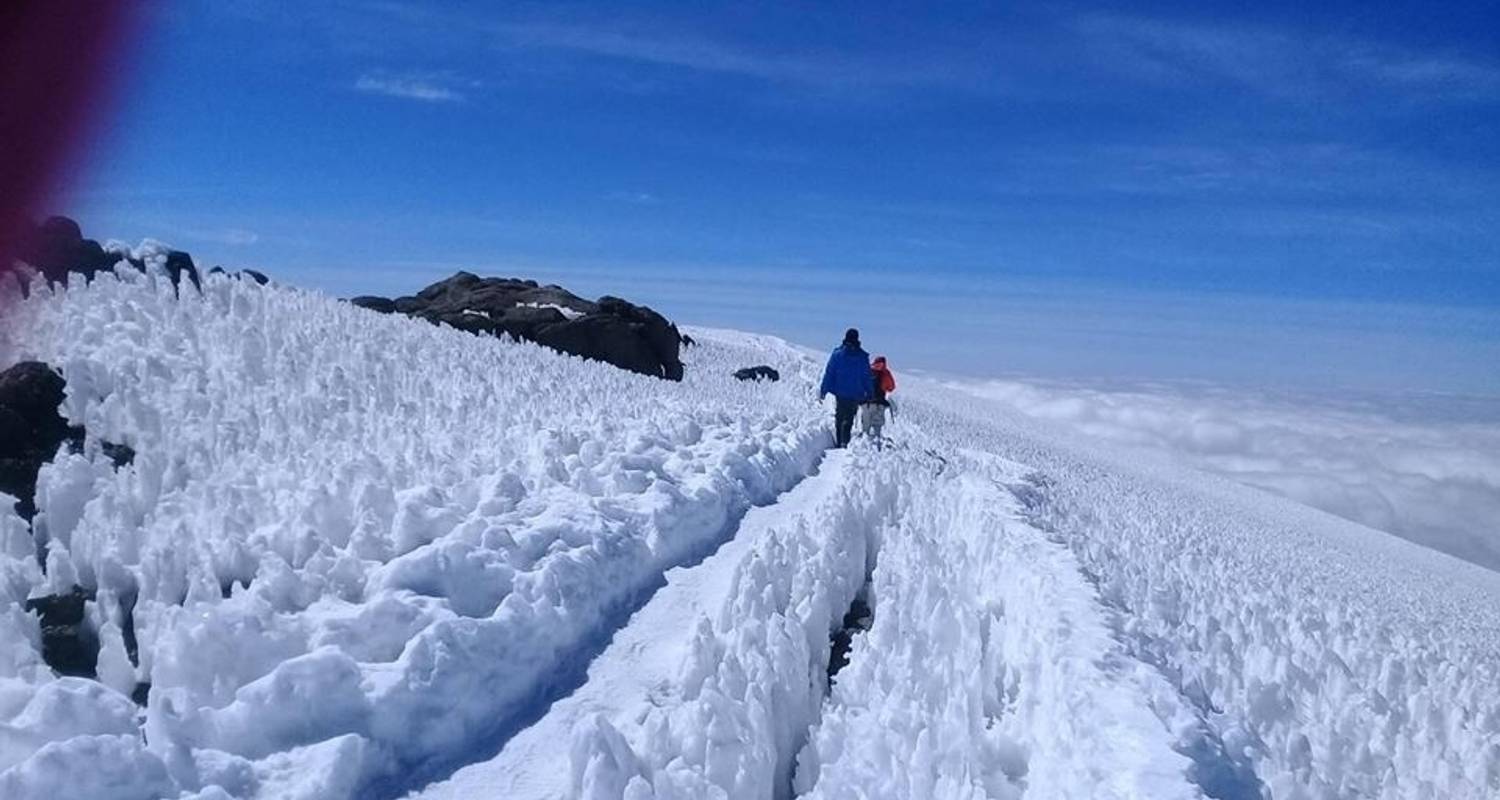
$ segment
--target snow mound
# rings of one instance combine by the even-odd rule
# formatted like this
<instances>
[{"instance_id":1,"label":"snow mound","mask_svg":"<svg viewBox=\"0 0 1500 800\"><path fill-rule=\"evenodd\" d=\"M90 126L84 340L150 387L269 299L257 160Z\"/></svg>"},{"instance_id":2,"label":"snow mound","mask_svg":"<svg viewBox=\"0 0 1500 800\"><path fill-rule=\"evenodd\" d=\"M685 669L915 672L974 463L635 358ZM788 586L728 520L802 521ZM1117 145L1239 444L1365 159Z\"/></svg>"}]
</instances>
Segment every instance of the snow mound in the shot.
<instances>
[{"instance_id":1,"label":"snow mound","mask_svg":"<svg viewBox=\"0 0 1500 800\"><path fill-rule=\"evenodd\" d=\"M728 374L750 355L726 344L694 348L692 376L681 385L657 381L542 349L368 312L317 294L208 275L200 292L178 291L161 275L119 270L62 290L35 283L24 300L10 287L10 323L0 337L0 364L34 358L60 367L68 383L63 414L89 430L83 453L62 453L39 473L35 538L47 543L47 574L38 569L24 522L0 511L0 624L7 636L0 662L0 765L9 797L37 797L76 784L79 766L96 757L126 774L115 797L159 797L162 785L193 793L216 786L234 796L279 796L288 775L303 774L316 797L349 796L435 770L512 729L583 663L666 569L710 551L750 505L768 501L811 470L829 440L806 383L745 388ZM36 618L20 608L25 599L76 585L98 590L89 616L101 639L100 683L55 678L40 661ZM98 447L106 439L135 449L134 463L116 470ZM131 660L120 628L128 611L139 646ZM139 713L127 697L137 684L149 684L149 703Z\"/></svg>"}]
</instances>

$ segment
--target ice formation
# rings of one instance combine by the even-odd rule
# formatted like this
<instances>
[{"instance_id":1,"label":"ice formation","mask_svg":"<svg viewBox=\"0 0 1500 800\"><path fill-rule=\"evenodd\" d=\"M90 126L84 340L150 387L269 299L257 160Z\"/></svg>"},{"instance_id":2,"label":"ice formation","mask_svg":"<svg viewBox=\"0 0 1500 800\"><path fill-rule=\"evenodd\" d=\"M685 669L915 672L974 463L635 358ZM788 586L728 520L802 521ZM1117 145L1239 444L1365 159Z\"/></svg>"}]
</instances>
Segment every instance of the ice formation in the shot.
<instances>
[{"instance_id":1,"label":"ice formation","mask_svg":"<svg viewBox=\"0 0 1500 800\"><path fill-rule=\"evenodd\" d=\"M202 291L176 291L162 274L124 269L66 288L3 286L9 319L0 336L0 367L28 358L59 366L68 383L63 415L89 432L81 453L62 452L40 472L34 530L0 504L0 797L159 797L708 797L1474 798L1500 795L1500 576L1308 508L1164 462L1132 460L935 383L903 380L904 404L886 445L831 453L826 413L814 400L817 361L772 338L695 328L684 382L659 381L519 343L373 313L311 292L205 275ZM79 585L97 592L86 613L100 640L99 681L56 677L41 659L39 623L24 602ZM830 641L857 596L874 612L830 682ZM730 376L743 363L776 364L780 383L741 383ZM131 446L134 462L116 469L102 441ZM144 708L129 695L149 683Z\"/></svg>"}]
</instances>

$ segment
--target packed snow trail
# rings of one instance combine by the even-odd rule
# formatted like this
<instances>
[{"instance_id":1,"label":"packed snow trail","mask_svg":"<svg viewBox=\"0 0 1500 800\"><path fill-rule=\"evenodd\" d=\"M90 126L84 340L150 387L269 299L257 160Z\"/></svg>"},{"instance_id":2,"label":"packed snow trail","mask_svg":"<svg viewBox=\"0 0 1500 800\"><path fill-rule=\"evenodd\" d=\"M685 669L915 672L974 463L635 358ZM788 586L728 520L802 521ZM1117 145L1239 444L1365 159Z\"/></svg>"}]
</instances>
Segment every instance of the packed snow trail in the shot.
<instances>
[{"instance_id":1,"label":"packed snow trail","mask_svg":"<svg viewBox=\"0 0 1500 800\"><path fill-rule=\"evenodd\" d=\"M635 714L595 718L575 734L572 794L577 797L978 798L1191 798L1201 796L1186 776L1189 761L1177 752L1177 728L1192 719L1185 702L1153 671L1130 658L1112 635L1104 609L1067 550L1017 519L1018 502L995 479L1020 475L1019 468L976 457L935 458L918 450L855 448L850 465L868 504L863 514L826 515L827 524L810 531L782 527L746 557L734 590L711 629L704 629L683 666L676 689L660 693ZM874 627L855 638L850 658L825 701L829 635L867 579Z\"/></svg>"},{"instance_id":2,"label":"packed snow trail","mask_svg":"<svg viewBox=\"0 0 1500 800\"><path fill-rule=\"evenodd\" d=\"M1184 703L1160 677L1129 657L1112 635L1103 609L1068 551L1017 519L1015 497L994 482L998 476L1015 477L1015 467L996 469L981 458L952 455L941 489L919 498L885 534L870 593L875 623L866 635L856 638L849 665L839 676L807 750L802 755L797 784L804 798L928 797L987 798L1194 798L1200 793L1186 778L1187 759L1177 753L1175 727L1187 719Z\"/></svg>"},{"instance_id":3,"label":"packed snow trail","mask_svg":"<svg viewBox=\"0 0 1500 800\"><path fill-rule=\"evenodd\" d=\"M906 493L890 462L872 461L866 453L847 453L844 482L810 512L774 526L741 557L723 601L701 618L669 691L657 695L630 714L590 718L573 733L570 797L789 797L797 755L815 721L826 689L830 637L874 567L879 531Z\"/></svg>"},{"instance_id":4,"label":"packed snow trail","mask_svg":"<svg viewBox=\"0 0 1500 800\"><path fill-rule=\"evenodd\" d=\"M731 518L724 535L703 542L696 552L688 551L661 578L647 578L626 595L615 589L613 594L586 586L572 587L572 591L584 590L602 597L621 596L572 649L557 653L550 660L537 658L547 675L526 690L524 704L486 732L468 736L460 746L433 755L419 767L408 768L366 787L361 794L370 798L399 796L409 789L451 776L455 771L500 748L500 758L512 750L510 743L517 735L524 740L515 751L526 753L526 742L535 743L550 730L554 735L574 708L579 686L588 686L583 703L603 692L625 691L625 687L602 688L596 685L597 657L621 637L619 629L629 625L637 656L647 637L665 635L671 628L665 624L654 624L643 633L636 631L636 617L655 605L656 611L645 615L648 625L660 614L673 614L667 607L675 600L691 604L686 593L704 580L703 560L711 560L726 540L731 553L738 549L732 545L742 533L744 518ZM481 692L499 673L466 665L467 679ZM662 582L671 584L674 574L683 586L669 593L663 604L656 603ZM779 499L767 512L773 519L782 507ZM618 673L606 664L601 671ZM560 603L563 613L572 610ZM676 609L679 616L688 609Z\"/></svg>"},{"instance_id":5,"label":"packed snow trail","mask_svg":"<svg viewBox=\"0 0 1500 800\"><path fill-rule=\"evenodd\" d=\"M574 733L596 715L620 724L648 705L662 703L675 691L674 678L687 659L700 622L714 617L725 604L737 571L747 555L766 538L792 526L806 523L852 479L844 453L832 452L825 460L821 471L778 498L775 503L750 510L731 539L701 563L668 571L665 583L612 639L607 649L589 665L587 680L575 693L553 704L545 716L513 737L496 757L461 769L450 778L417 793L428 800L462 800L479 797L558 799L570 796L570 773L564 768Z\"/></svg>"}]
</instances>

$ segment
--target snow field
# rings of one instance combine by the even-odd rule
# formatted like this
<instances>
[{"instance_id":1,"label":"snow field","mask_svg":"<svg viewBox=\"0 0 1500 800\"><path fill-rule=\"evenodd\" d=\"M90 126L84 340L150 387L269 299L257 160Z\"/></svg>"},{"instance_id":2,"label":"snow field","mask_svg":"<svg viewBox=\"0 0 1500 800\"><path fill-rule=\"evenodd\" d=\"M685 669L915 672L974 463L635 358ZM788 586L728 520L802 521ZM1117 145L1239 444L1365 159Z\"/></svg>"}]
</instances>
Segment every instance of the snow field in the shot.
<instances>
[{"instance_id":1,"label":"snow field","mask_svg":"<svg viewBox=\"0 0 1500 800\"><path fill-rule=\"evenodd\" d=\"M796 759L826 691L830 635L867 579L878 543L876 532L903 492L895 465L852 453L837 453L830 460L845 461L839 489L808 514L791 517L759 539L738 564L722 605L699 618L689 647L670 688L640 705L635 715L596 716L580 725L573 741L571 798L788 797Z\"/></svg>"},{"instance_id":2,"label":"snow field","mask_svg":"<svg viewBox=\"0 0 1500 800\"><path fill-rule=\"evenodd\" d=\"M494 758L466 766L446 780L421 789L421 800L457 800L474 797L564 798L572 795L573 775L558 766L568 763L570 741L595 715L628 727L653 705L680 696L679 674L700 638L699 626L721 615L739 584L735 577L754 551L772 537L784 536L801 525L814 525L837 509L850 507L842 498L852 478L844 452L827 455L818 472L778 498L774 504L750 509L731 538L702 562L680 566L666 573L666 583L612 638L606 650L589 665L587 680L574 692L552 704L545 715L510 739Z\"/></svg>"},{"instance_id":3,"label":"snow field","mask_svg":"<svg viewBox=\"0 0 1500 800\"><path fill-rule=\"evenodd\" d=\"M64 415L89 431L84 450L42 468L34 533L0 499L0 797L389 798L460 769L434 796L528 748L528 774L551 768L557 793L586 797L955 797L1486 798L1500 795L1500 576L1296 504L1162 461L1119 454L930 382L904 378L896 447L831 454L804 493L781 494L815 469L828 443L827 414L808 401L820 366L774 338L694 329L687 381L665 383L545 351L367 312L319 295L214 276L180 296L162 276L125 270L60 292L35 284L28 299L0 281L10 319L0 334L0 367L30 357L60 366L69 384ZM101 642L97 681L56 677L40 658L40 629L23 602L80 585L98 590L86 613ZM861 593L875 614L829 687L829 636ZM753 363L775 363L783 382L742 384L727 375ZM136 460L115 470L99 442L129 444ZM146 709L128 700L139 682L151 685ZM623 664L655 678L631 684Z\"/></svg>"},{"instance_id":4,"label":"snow field","mask_svg":"<svg viewBox=\"0 0 1500 800\"><path fill-rule=\"evenodd\" d=\"M838 798L1199 797L1186 775L1190 761L1175 751L1181 731L1194 719L1164 680L1126 655L1107 623L1107 613L1067 550L1016 519L1017 501L987 474L1017 477L1018 467L995 468L993 459L969 460L962 469L919 450L854 448L844 464L848 485L809 520L779 527L744 556L720 611L706 613L672 687L642 701L636 714L600 715L580 726L574 741L572 797L601 798ZM873 628L855 637L849 664L827 685L830 633L841 625L846 608L863 591L874 609Z\"/></svg>"},{"instance_id":5,"label":"snow field","mask_svg":"<svg viewBox=\"0 0 1500 800\"><path fill-rule=\"evenodd\" d=\"M961 798L1189 798L1202 796L1186 777L1189 760L1176 752L1179 728L1193 720L1168 685L1122 651L1092 587L1082 578L1070 553L1015 518L1016 501L994 476L1015 476L1015 466L954 457L935 491L912 491L917 500L885 536L872 587L874 621L870 632L856 639L849 666L839 674L797 776L806 798L930 797Z\"/></svg>"},{"instance_id":6,"label":"snow field","mask_svg":"<svg viewBox=\"0 0 1500 800\"><path fill-rule=\"evenodd\" d=\"M34 357L60 367L69 385L63 414L89 431L82 455L61 454L39 474L36 536L48 546L45 576L30 557L25 527L3 504L0 624L9 635L0 664L0 795L26 799L65 790L98 758L123 781L114 797L156 797L182 791L245 797L285 797L290 780L311 797L351 796L376 789L387 776L438 770L504 731L597 650L621 614L660 581L664 570L712 550L750 504L768 501L812 470L829 437L804 380L750 387L727 376L761 354L712 343L687 351L696 368L682 385L659 382L525 344L485 339L356 308L317 294L205 275L203 292L176 291L161 275L122 270L62 291L33 283L29 298L10 297L10 323L0 334L0 364ZM76 584L99 590L89 614L101 637L100 683L55 678L40 661L36 620L19 603ZM116 471L98 450L101 439L130 445L135 462ZM138 665L128 659L119 629L128 608L139 640ZM126 697L137 681L151 683L149 705L139 713Z\"/></svg>"},{"instance_id":7,"label":"snow field","mask_svg":"<svg viewBox=\"0 0 1500 800\"><path fill-rule=\"evenodd\" d=\"M1068 532L1082 559L1098 570L1103 587L1132 617L1128 635L1144 658L1167 666L1185 692L1218 719L1225 740L1249 750L1257 772L1274 797L1371 797L1480 798L1500 794L1500 680L1496 652L1419 628L1421 616L1399 621L1384 618L1346 596L1234 569L1200 539L1208 530L1181 529L1182 518L1142 517L1173 532L1181 550L1174 561L1149 561L1145 553L1158 554L1159 531L1130 529L1141 523L1079 521L1065 499L1045 512L1049 525ZM1149 495L1136 500L1142 513L1152 499ZM1322 565L1331 570L1346 568L1331 560ZM1259 532L1270 538L1280 532L1267 527ZM1367 591L1377 594L1383 585L1373 583Z\"/></svg>"},{"instance_id":8,"label":"snow field","mask_svg":"<svg viewBox=\"0 0 1500 800\"><path fill-rule=\"evenodd\" d=\"M1121 454L1024 419L994 404L909 379L913 394L902 409L940 447L974 447L1022 461L1046 477L1023 493L1026 520L1067 544L1118 618L1118 635L1137 659L1151 666L1192 704L1207 733L1180 744L1195 757L1195 777L1219 797L1332 798L1488 798L1500 793L1500 576L1390 536L1244 487L1154 460Z\"/></svg>"}]
</instances>

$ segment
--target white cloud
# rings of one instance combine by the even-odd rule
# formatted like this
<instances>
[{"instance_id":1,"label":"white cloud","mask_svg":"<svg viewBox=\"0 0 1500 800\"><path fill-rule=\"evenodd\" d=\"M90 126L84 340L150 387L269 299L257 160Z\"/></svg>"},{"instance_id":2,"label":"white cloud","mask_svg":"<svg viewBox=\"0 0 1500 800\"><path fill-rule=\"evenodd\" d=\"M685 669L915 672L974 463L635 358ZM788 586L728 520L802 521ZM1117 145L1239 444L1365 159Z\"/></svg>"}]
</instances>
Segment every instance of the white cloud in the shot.
<instances>
[{"instance_id":1,"label":"white cloud","mask_svg":"<svg viewBox=\"0 0 1500 800\"><path fill-rule=\"evenodd\" d=\"M621 191L611 192L609 196L611 199L635 205L654 205L660 202L660 198L656 195L648 192L638 191Z\"/></svg>"},{"instance_id":2,"label":"white cloud","mask_svg":"<svg viewBox=\"0 0 1500 800\"><path fill-rule=\"evenodd\" d=\"M603 24L589 25L537 21L500 23L489 26L498 36L501 48L509 50L549 50L646 65L742 77L775 83L796 84L817 89L845 92L863 89L940 86L975 89L985 88L989 70L976 68L970 61L945 52L875 53L793 50L774 51L748 47L686 31L668 31L656 26L619 27Z\"/></svg>"},{"instance_id":3,"label":"white cloud","mask_svg":"<svg viewBox=\"0 0 1500 800\"><path fill-rule=\"evenodd\" d=\"M1108 61L1109 66L1147 80L1165 83L1226 81L1275 97L1310 99L1358 89L1399 90L1414 98L1493 98L1500 89L1500 65L1446 53L1417 52L1382 43L1342 36L1316 35L1296 30L1242 24L1226 26L1110 14L1091 14L1080 17L1077 28L1091 50Z\"/></svg>"},{"instance_id":4,"label":"white cloud","mask_svg":"<svg viewBox=\"0 0 1500 800\"><path fill-rule=\"evenodd\" d=\"M450 75L442 73L416 73L396 74L376 72L364 74L358 78L354 85L356 91L424 102L459 102L467 98L453 86L458 82Z\"/></svg>"},{"instance_id":5,"label":"white cloud","mask_svg":"<svg viewBox=\"0 0 1500 800\"><path fill-rule=\"evenodd\" d=\"M179 238L190 244L207 244L237 247L247 247L261 242L261 236L257 232L237 227L220 227L209 225L202 226L169 224L157 224L146 227L155 227L165 236L175 239Z\"/></svg>"},{"instance_id":6,"label":"white cloud","mask_svg":"<svg viewBox=\"0 0 1500 800\"><path fill-rule=\"evenodd\" d=\"M1170 456L1203 470L1254 486L1494 569L1500 569L1500 398L1370 395L1337 398L1298 394L1275 395L1216 387L1147 385L1122 389L1011 380L946 382L949 386L1009 405L1020 411L1120 445Z\"/></svg>"},{"instance_id":7,"label":"white cloud","mask_svg":"<svg viewBox=\"0 0 1500 800\"><path fill-rule=\"evenodd\" d=\"M225 244L237 246L246 246L254 244L258 242L260 237L256 232L235 228L231 228L220 232L220 241Z\"/></svg>"}]
</instances>

